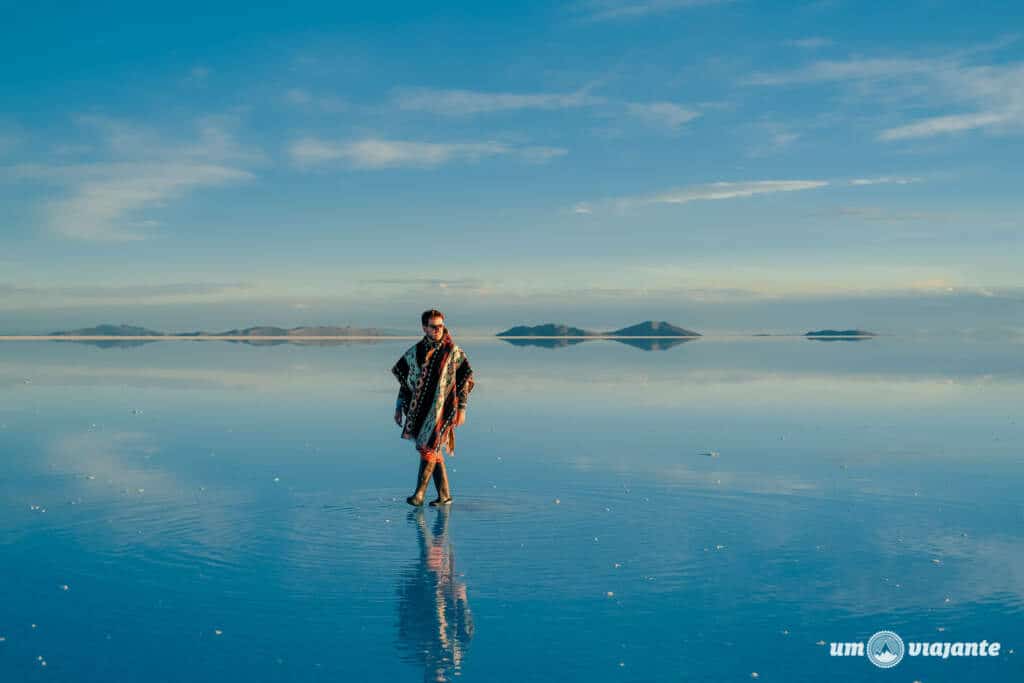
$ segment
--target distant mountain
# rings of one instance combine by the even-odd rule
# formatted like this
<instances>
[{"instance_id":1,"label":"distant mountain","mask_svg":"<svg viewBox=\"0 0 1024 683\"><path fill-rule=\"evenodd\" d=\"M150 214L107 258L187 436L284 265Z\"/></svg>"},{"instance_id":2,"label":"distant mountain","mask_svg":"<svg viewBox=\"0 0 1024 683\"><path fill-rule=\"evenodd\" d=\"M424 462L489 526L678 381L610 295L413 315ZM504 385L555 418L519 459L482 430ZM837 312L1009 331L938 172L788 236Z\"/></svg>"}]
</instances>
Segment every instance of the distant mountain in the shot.
<instances>
[{"instance_id":1,"label":"distant mountain","mask_svg":"<svg viewBox=\"0 0 1024 683\"><path fill-rule=\"evenodd\" d=\"M94 327L52 332L48 336L104 336L111 337L126 336L130 337L157 336L195 337L206 336L249 337L335 337L372 336L388 336L391 332L375 328L358 328L350 326L310 326L290 328L284 328L273 326L257 326L220 332L209 332L201 331L177 333L168 333L137 326L125 325L102 324Z\"/></svg>"},{"instance_id":2,"label":"distant mountain","mask_svg":"<svg viewBox=\"0 0 1024 683\"><path fill-rule=\"evenodd\" d=\"M576 336L631 336L700 337L699 333L684 329L663 321L645 321L632 326L609 332L596 332L561 324L550 323L536 326L517 326L496 334L500 337L533 336L567 337Z\"/></svg>"},{"instance_id":3,"label":"distant mountain","mask_svg":"<svg viewBox=\"0 0 1024 683\"><path fill-rule=\"evenodd\" d=\"M507 336L548 336L557 337L580 336L594 336L601 333L584 330L583 329L561 324L550 323L536 326L515 326L503 332L499 332L496 336L502 337Z\"/></svg>"},{"instance_id":4,"label":"distant mountain","mask_svg":"<svg viewBox=\"0 0 1024 683\"><path fill-rule=\"evenodd\" d=\"M101 324L94 327L77 329L76 330L51 332L48 336L165 336L164 332L151 330L143 327L126 325Z\"/></svg>"},{"instance_id":5,"label":"distant mountain","mask_svg":"<svg viewBox=\"0 0 1024 683\"><path fill-rule=\"evenodd\" d=\"M848 330L838 330L826 329L823 330L807 332L804 336L813 338L822 337L870 337L877 336L876 333L854 329Z\"/></svg>"},{"instance_id":6,"label":"distant mountain","mask_svg":"<svg viewBox=\"0 0 1024 683\"><path fill-rule=\"evenodd\" d=\"M700 333L681 328L664 321L645 321L635 325L610 332L604 334L611 336L658 336L697 337L701 336Z\"/></svg>"},{"instance_id":7,"label":"distant mountain","mask_svg":"<svg viewBox=\"0 0 1024 683\"><path fill-rule=\"evenodd\" d=\"M209 334L212 336L268 337L303 337L326 336L382 336L387 333L375 328L357 328L349 326L342 327L332 326L324 326L285 328L270 326L257 326L241 329L233 329L228 331Z\"/></svg>"}]
</instances>

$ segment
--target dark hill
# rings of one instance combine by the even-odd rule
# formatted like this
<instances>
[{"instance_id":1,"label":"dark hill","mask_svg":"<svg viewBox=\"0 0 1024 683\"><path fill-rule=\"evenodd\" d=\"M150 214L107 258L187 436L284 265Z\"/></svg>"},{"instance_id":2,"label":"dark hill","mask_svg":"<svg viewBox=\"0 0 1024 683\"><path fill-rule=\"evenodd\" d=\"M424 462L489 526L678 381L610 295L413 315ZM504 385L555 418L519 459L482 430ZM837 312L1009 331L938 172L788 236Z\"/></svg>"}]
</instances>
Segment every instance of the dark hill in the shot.
<instances>
[{"instance_id":1,"label":"dark hill","mask_svg":"<svg viewBox=\"0 0 1024 683\"><path fill-rule=\"evenodd\" d=\"M556 337L579 336L593 336L600 333L593 332L562 324L549 323L535 326L515 326L503 332L499 332L496 336L549 336Z\"/></svg>"},{"instance_id":2,"label":"dark hill","mask_svg":"<svg viewBox=\"0 0 1024 683\"><path fill-rule=\"evenodd\" d=\"M77 329L75 330L51 332L49 336L163 336L165 333L148 329L143 327L127 325L100 324L94 327Z\"/></svg>"},{"instance_id":3,"label":"dark hill","mask_svg":"<svg viewBox=\"0 0 1024 683\"><path fill-rule=\"evenodd\" d=\"M676 326L664 321L645 321L635 325L605 333L610 336L660 336L697 337L701 336L699 333Z\"/></svg>"}]
</instances>

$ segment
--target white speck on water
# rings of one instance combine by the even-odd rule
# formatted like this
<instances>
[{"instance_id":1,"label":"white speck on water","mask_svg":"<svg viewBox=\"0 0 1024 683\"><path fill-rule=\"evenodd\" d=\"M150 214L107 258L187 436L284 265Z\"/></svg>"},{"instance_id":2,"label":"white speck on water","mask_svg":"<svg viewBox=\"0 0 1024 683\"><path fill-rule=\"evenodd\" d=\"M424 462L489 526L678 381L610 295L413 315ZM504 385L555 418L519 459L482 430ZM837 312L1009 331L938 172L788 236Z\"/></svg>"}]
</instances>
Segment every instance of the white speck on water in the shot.
<instances>
[{"instance_id":1,"label":"white speck on water","mask_svg":"<svg viewBox=\"0 0 1024 683\"><path fill-rule=\"evenodd\" d=\"M605 511L607 512L611 512L611 511L610 507L605 507Z\"/></svg>"},{"instance_id":2,"label":"white speck on water","mask_svg":"<svg viewBox=\"0 0 1024 683\"><path fill-rule=\"evenodd\" d=\"M825 646L826 644L827 643L823 640L819 640L816 644L820 646Z\"/></svg>"},{"instance_id":3,"label":"white speck on water","mask_svg":"<svg viewBox=\"0 0 1024 683\"><path fill-rule=\"evenodd\" d=\"M593 541L596 542L598 542L598 537L593 537Z\"/></svg>"},{"instance_id":4,"label":"white speck on water","mask_svg":"<svg viewBox=\"0 0 1024 683\"><path fill-rule=\"evenodd\" d=\"M607 591L606 596L610 598L613 597L614 597L614 592L610 591Z\"/></svg>"},{"instance_id":5,"label":"white speck on water","mask_svg":"<svg viewBox=\"0 0 1024 683\"><path fill-rule=\"evenodd\" d=\"M755 679L758 678L759 678L759 676L758 672L754 671L756 672L751 672L750 677Z\"/></svg>"},{"instance_id":6,"label":"white speck on water","mask_svg":"<svg viewBox=\"0 0 1024 683\"><path fill-rule=\"evenodd\" d=\"M60 586L61 590L65 591L69 591L70 587L68 586L70 585L64 584Z\"/></svg>"},{"instance_id":7,"label":"white speck on water","mask_svg":"<svg viewBox=\"0 0 1024 683\"><path fill-rule=\"evenodd\" d=\"M220 629L215 629L214 631L215 635L219 636L223 634L223 631Z\"/></svg>"},{"instance_id":8,"label":"white speck on water","mask_svg":"<svg viewBox=\"0 0 1024 683\"><path fill-rule=\"evenodd\" d=\"M280 482L280 478L275 476L273 479L273 482L276 483Z\"/></svg>"},{"instance_id":9,"label":"white speck on water","mask_svg":"<svg viewBox=\"0 0 1024 683\"><path fill-rule=\"evenodd\" d=\"M559 505L560 503L561 502L559 498L555 498L554 500L554 504Z\"/></svg>"},{"instance_id":10,"label":"white speck on water","mask_svg":"<svg viewBox=\"0 0 1024 683\"><path fill-rule=\"evenodd\" d=\"M385 523L390 524L391 522L391 520L389 519L385 519Z\"/></svg>"},{"instance_id":11,"label":"white speck on water","mask_svg":"<svg viewBox=\"0 0 1024 683\"><path fill-rule=\"evenodd\" d=\"M722 544L716 544L715 546L715 550L721 550L725 549L726 546Z\"/></svg>"},{"instance_id":12,"label":"white speck on water","mask_svg":"<svg viewBox=\"0 0 1024 683\"><path fill-rule=\"evenodd\" d=\"M621 564L617 562L613 564L613 567L617 569L621 567Z\"/></svg>"},{"instance_id":13,"label":"white speck on water","mask_svg":"<svg viewBox=\"0 0 1024 683\"><path fill-rule=\"evenodd\" d=\"M941 564L941 560L937 558L934 558L931 560L933 564L937 565Z\"/></svg>"},{"instance_id":14,"label":"white speck on water","mask_svg":"<svg viewBox=\"0 0 1024 683\"><path fill-rule=\"evenodd\" d=\"M37 624L33 623L31 625L31 629L37 629Z\"/></svg>"},{"instance_id":15,"label":"white speck on water","mask_svg":"<svg viewBox=\"0 0 1024 683\"><path fill-rule=\"evenodd\" d=\"M711 451L707 451L700 453L703 455L709 457L719 457L719 454L720 455L718 451L710 450Z\"/></svg>"},{"instance_id":16,"label":"white speck on water","mask_svg":"<svg viewBox=\"0 0 1024 683\"><path fill-rule=\"evenodd\" d=\"M618 664L619 667L621 668L625 666L625 663L622 661L621 660Z\"/></svg>"}]
</instances>

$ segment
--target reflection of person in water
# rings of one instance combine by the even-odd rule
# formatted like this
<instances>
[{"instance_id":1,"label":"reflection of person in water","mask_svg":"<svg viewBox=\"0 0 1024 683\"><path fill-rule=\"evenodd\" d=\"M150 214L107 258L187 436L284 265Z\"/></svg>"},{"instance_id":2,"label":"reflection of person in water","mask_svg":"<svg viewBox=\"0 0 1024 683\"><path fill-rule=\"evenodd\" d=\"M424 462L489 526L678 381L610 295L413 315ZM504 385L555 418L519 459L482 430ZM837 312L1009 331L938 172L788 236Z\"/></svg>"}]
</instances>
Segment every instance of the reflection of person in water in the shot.
<instances>
[{"instance_id":1,"label":"reflection of person in water","mask_svg":"<svg viewBox=\"0 0 1024 683\"><path fill-rule=\"evenodd\" d=\"M468 603L466 584L458 579L455 569L454 549L447 536L449 508L440 508L432 532L428 528L422 508L410 512L409 517L417 525L420 555L419 560L404 573L399 590L399 646L404 660L419 663L424 667L424 681L451 681L451 676L459 674L469 640L473 635L474 627Z\"/></svg>"}]
</instances>

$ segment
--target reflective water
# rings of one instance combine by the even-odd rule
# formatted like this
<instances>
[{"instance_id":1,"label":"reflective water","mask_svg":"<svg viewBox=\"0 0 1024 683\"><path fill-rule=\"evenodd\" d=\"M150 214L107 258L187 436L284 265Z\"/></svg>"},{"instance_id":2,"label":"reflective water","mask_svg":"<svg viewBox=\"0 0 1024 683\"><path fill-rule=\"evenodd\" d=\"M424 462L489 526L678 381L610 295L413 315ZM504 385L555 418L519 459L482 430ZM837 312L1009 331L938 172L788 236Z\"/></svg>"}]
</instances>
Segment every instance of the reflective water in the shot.
<instances>
[{"instance_id":1,"label":"reflective water","mask_svg":"<svg viewBox=\"0 0 1024 683\"><path fill-rule=\"evenodd\" d=\"M558 347L518 346L495 340L462 340L478 381L449 467L455 501L448 513L405 505L416 476L416 455L391 419L397 386L388 369L411 341L316 346L181 341L105 347L67 342L4 342L0 348L0 681L437 681L723 681L857 681L885 677L909 681L1020 680L1024 606L1024 452L1024 346L1010 342L879 339L848 343L762 338L739 340L711 339L651 348L598 340ZM909 641L1001 641L996 659L907 658L886 675L862 657L834 658L820 642L864 640L885 628Z\"/></svg>"}]
</instances>

